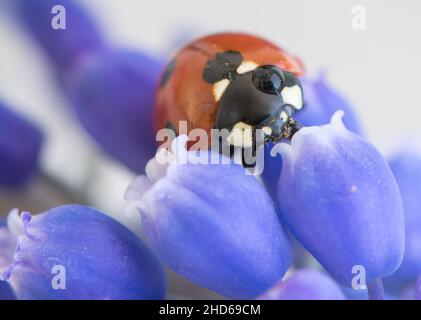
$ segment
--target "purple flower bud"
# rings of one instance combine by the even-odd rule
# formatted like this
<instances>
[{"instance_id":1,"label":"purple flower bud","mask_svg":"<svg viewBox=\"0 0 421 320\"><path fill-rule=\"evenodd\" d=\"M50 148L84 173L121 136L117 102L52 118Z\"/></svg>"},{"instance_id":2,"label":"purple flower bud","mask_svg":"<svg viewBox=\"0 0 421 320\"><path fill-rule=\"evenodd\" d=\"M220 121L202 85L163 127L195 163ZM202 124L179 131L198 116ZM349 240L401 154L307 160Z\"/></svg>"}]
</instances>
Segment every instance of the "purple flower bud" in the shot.
<instances>
[{"instance_id":1,"label":"purple flower bud","mask_svg":"<svg viewBox=\"0 0 421 320\"><path fill-rule=\"evenodd\" d=\"M346 286L351 286L356 278L364 280L369 287L372 282L381 290L381 284L377 279L392 274L399 266L403 258L404 244L404 225L402 203L397 184L389 167L379 151L359 136L347 130L341 120L343 113L338 111L332 118L331 123L325 126L303 128L292 138L291 145L284 143L278 144L274 150L282 154L283 166L278 187L278 198L283 220L299 241L303 244L337 281Z\"/></svg>"},{"instance_id":2,"label":"purple flower bud","mask_svg":"<svg viewBox=\"0 0 421 320\"><path fill-rule=\"evenodd\" d=\"M415 292L415 299L417 300L421 300L421 273L416 283Z\"/></svg>"},{"instance_id":3,"label":"purple flower bud","mask_svg":"<svg viewBox=\"0 0 421 320\"><path fill-rule=\"evenodd\" d=\"M74 109L82 124L107 153L138 173L143 173L146 162L155 152L155 137L153 127L153 110L155 90L162 67L161 63L141 53L117 51L111 51L105 43L95 24L84 9L77 1L39 0L35 1L15 0L14 7L23 24L45 50L56 71L66 92L74 102ZM65 17L65 29L54 29L54 17L59 14L51 11L57 4L66 11L59 10Z\"/></svg>"},{"instance_id":4,"label":"purple flower bud","mask_svg":"<svg viewBox=\"0 0 421 320\"><path fill-rule=\"evenodd\" d=\"M404 258L400 267L392 276L387 278L385 282L386 288L393 291L398 291L414 283L421 271L421 156L411 152L401 152L393 157L389 163L399 187L403 203L405 219L405 253Z\"/></svg>"},{"instance_id":5,"label":"purple flower bud","mask_svg":"<svg viewBox=\"0 0 421 320\"><path fill-rule=\"evenodd\" d=\"M12 0L14 8L20 20L28 32L30 32L38 44L42 47L57 70L59 74L72 68L77 61L86 54L92 53L102 48L104 45L102 37L95 24L87 12L79 5L78 1L72 0L39 0L35 1L19 0ZM60 18L57 14L62 14L66 17L58 21L61 26L65 26L65 29L57 29L54 24L54 17ZM61 6L66 10L62 12L52 10L57 5Z\"/></svg>"},{"instance_id":6,"label":"purple flower bud","mask_svg":"<svg viewBox=\"0 0 421 320\"><path fill-rule=\"evenodd\" d=\"M318 77L315 79L304 77L300 79L303 88L304 96L304 106L302 110L296 113L295 118L302 126L317 126L327 124L335 112L341 110L345 112L345 115L343 121L347 129L356 134L363 136L363 134L360 123L351 104L335 89L329 86L326 80L326 76L324 73L320 73Z\"/></svg>"},{"instance_id":7,"label":"purple flower bud","mask_svg":"<svg viewBox=\"0 0 421 320\"><path fill-rule=\"evenodd\" d=\"M156 149L153 122L153 111L154 97L161 67L160 63L140 53L125 51L110 51L86 60L68 80L67 91L73 100L74 109L82 124L103 148L108 153L136 172L143 173L146 163L155 153Z\"/></svg>"},{"instance_id":8,"label":"purple flower bud","mask_svg":"<svg viewBox=\"0 0 421 320\"><path fill-rule=\"evenodd\" d=\"M415 300L416 280L415 282L407 287L403 288L399 293L399 300Z\"/></svg>"},{"instance_id":9,"label":"purple flower bud","mask_svg":"<svg viewBox=\"0 0 421 320\"><path fill-rule=\"evenodd\" d=\"M164 272L161 265L144 244L133 233L113 219L94 209L78 205L68 205L55 208L34 217L25 211L19 218L16 210L9 215L8 224L11 234L17 235L17 244L12 264L2 272L2 277L9 282L19 299L160 299L164 297L166 284Z\"/></svg>"},{"instance_id":10,"label":"purple flower bud","mask_svg":"<svg viewBox=\"0 0 421 320\"><path fill-rule=\"evenodd\" d=\"M341 288L347 300L369 300L368 292L367 289L363 288L354 289L349 287L343 287Z\"/></svg>"},{"instance_id":11,"label":"purple flower bud","mask_svg":"<svg viewBox=\"0 0 421 320\"><path fill-rule=\"evenodd\" d=\"M3 300L16 300L16 298L10 286L7 282L3 281L0 281L0 301Z\"/></svg>"},{"instance_id":12,"label":"purple flower bud","mask_svg":"<svg viewBox=\"0 0 421 320\"><path fill-rule=\"evenodd\" d=\"M352 106L348 102L341 94L327 84L324 73L321 73L315 80L305 77L300 79L303 88L304 96L304 108L295 114L295 119L303 126L316 126L328 123L335 112L342 109L345 113L343 121L346 127L351 131L358 134L363 135L360 124ZM265 165L262 177L269 192L272 196L276 193L277 185L282 166L282 161L280 156L272 157L270 153L274 144L267 144L265 147Z\"/></svg>"},{"instance_id":13,"label":"purple flower bud","mask_svg":"<svg viewBox=\"0 0 421 320\"><path fill-rule=\"evenodd\" d=\"M5 222L1 217L0 219L0 266L4 265L8 261L3 258L3 254L5 254L10 246L11 245L10 240L9 233L5 226ZM3 281L0 280L0 300L16 300L16 298L10 286L7 282Z\"/></svg>"},{"instance_id":14,"label":"purple flower bud","mask_svg":"<svg viewBox=\"0 0 421 320\"><path fill-rule=\"evenodd\" d=\"M344 300L345 298L339 286L328 276L318 271L310 269L302 269L293 273L293 275L286 280L280 282L263 294L258 297L259 300Z\"/></svg>"},{"instance_id":15,"label":"purple flower bud","mask_svg":"<svg viewBox=\"0 0 421 320\"><path fill-rule=\"evenodd\" d=\"M9 109L0 102L0 185L15 187L20 186L27 181L37 168L38 162L38 157L40 152L42 141L42 135L39 129L33 124L18 114Z\"/></svg>"},{"instance_id":16,"label":"purple flower bud","mask_svg":"<svg viewBox=\"0 0 421 320\"><path fill-rule=\"evenodd\" d=\"M254 176L246 175L244 167L229 162L228 158L221 157L227 164L194 164L190 161L185 164L170 163L168 167L159 165L157 158L150 161L146 169L147 176L139 176L127 190L126 197L141 214L143 229L148 243L162 260L166 264L176 272L199 285L210 289L230 298L253 298L266 290L283 277L291 261L290 248L274 208L273 203L263 187ZM202 152L201 157L212 157L212 153Z\"/></svg>"}]
</instances>

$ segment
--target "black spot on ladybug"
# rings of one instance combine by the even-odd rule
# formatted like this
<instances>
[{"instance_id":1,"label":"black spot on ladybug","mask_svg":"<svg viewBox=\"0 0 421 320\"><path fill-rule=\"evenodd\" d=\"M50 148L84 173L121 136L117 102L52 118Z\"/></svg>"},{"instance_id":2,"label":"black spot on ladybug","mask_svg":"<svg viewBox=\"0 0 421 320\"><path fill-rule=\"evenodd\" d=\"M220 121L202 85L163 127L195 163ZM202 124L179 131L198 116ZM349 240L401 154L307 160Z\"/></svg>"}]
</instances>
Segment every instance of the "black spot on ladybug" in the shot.
<instances>
[{"instance_id":1,"label":"black spot on ladybug","mask_svg":"<svg viewBox=\"0 0 421 320\"><path fill-rule=\"evenodd\" d=\"M285 87L292 87L296 85L299 85L301 88L301 85L299 79L293 74L289 72L284 71L285 81Z\"/></svg>"},{"instance_id":2,"label":"black spot on ladybug","mask_svg":"<svg viewBox=\"0 0 421 320\"><path fill-rule=\"evenodd\" d=\"M160 87L164 87L170 78L173 72L175 67L176 61L175 59L172 59L165 69L165 70L162 76L160 83Z\"/></svg>"},{"instance_id":3,"label":"black spot on ladybug","mask_svg":"<svg viewBox=\"0 0 421 320\"><path fill-rule=\"evenodd\" d=\"M227 79L232 80L237 74L236 69L242 64L243 58L240 52L230 50L216 54L214 59L208 61L204 69L203 73L203 77L206 82L210 83L214 83L219 81L223 79Z\"/></svg>"}]
</instances>

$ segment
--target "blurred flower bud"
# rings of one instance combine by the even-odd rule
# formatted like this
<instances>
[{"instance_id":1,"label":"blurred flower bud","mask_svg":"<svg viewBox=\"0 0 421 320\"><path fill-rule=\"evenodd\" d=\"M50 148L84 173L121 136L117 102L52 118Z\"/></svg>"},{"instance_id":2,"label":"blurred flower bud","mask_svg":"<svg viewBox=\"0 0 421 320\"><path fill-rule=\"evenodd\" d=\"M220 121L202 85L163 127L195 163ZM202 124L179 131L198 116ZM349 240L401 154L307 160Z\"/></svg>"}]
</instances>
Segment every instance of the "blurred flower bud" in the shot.
<instances>
[{"instance_id":1,"label":"blurred flower bud","mask_svg":"<svg viewBox=\"0 0 421 320\"><path fill-rule=\"evenodd\" d=\"M0 282L0 301L3 300L16 300L16 298L10 286L7 282L1 281Z\"/></svg>"},{"instance_id":2,"label":"blurred flower bud","mask_svg":"<svg viewBox=\"0 0 421 320\"><path fill-rule=\"evenodd\" d=\"M403 288L399 293L399 297L398 295L399 300L415 300L415 294L416 284L416 280L415 282L407 287Z\"/></svg>"},{"instance_id":3,"label":"blurred flower bud","mask_svg":"<svg viewBox=\"0 0 421 320\"><path fill-rule=\"evenodd\" d=\"M16 209L9 215L8 224L11 234L17 236L17 244L13 259L13 263L2 272L2 278L8 281L19 299L164 299L166 284L165 275L161 265L144 244L130 231L113 219L94 209L78 205L68 205L52 209L40 215L32 216L26 211L19 216Z\"/></svg>"},{"instance_id":4,"label":"blurred flower bud","mask_svg":"<svg viewBox=\"0 0 421 320\"><path fill-rule=\"evenodd\" d=\"M95 24L87 12L79 5L78 1L72 0L38 0L34 1L20 0L12 0L13 6L21 23L43 49L55 67L57 72L60 74L71 68L85 55L101 49L104 45L102 37Z\"/></svg>"},{"instance_id":5,"label":"blurred flower bud","mask_svg":"<svg viewBox=\"0 0 421 320\"><path fill-rule=\"evenodd\" d=\"M421 300L421 273L416 283L415 292L415 299L417 300Z\"/></svg>"},{"instance_id":6,"label":"blurred flower bud","mask_svg":"<svg viewBox=\"0 0 421 320\"><path fill-rule=\"evenodd\" d=\"M351 104L335 89L328 85L325 74L321 72L315 80L307 77L302 77L300 80L303 88L304 96L304 105L303 109L296 113L295 118L302 126L317 126L327 124L335 112L341 110L345 113L343 120L345 127L352 132L362 136L363 132L359 121Z\"/></svg>"},{"instance_id":7,"label":"blurred flower bud","mask_svg":"<svg viewBox=\"0 0 421 320\"><path fill-rule=\"evenodd\" d=\"M156 88L162 67L161 63L144 54L126 51L113 51L105 44L95 24L77 1L39 0L35 1L15 0L14 6L22 22L40 45L44 48L58 75L65 92L72 100L75 112L84 127L108 154L120 161L130 169L138 173L143 173L146 163L155 153L155 137L153 127L153 107ZM52 8L57 5L65 8L66 28L56 30L52 25L54 18Z\"/></svg>"},{"instance_id":8,"label":"blurred flower bud","mask_svg":"<svg viewBox=\"0 0 421 320\"><path fill-rule=\"evenodd\" d=\"M303 89L304 97L304 105L303 109L296 113L294 117L302 127L311 126L316 126L328 123L335 112L342 109L345 113L343 120L345 125L349 130L362 136L363 134L360 123L354 111L354 109L341 94L327 84L325 73L321 73L315 80L306 77L300 78ZM272 157L270 153L274 144L270 143L265 146L265 165L262 177L269 192L272 196L276 193L277 185L282 166L282 160L280 156Z\"/></svg>"},{"instance_id":9,"label":"blurred flower bud","mask_svg":"<svg viewBox=\"0 0 421 320\"><path fill-rule=\"evenodd\" d=\"M390 169L382 155L374 147L359 136L348 131L342 123L343 112L337 112L332 118L331 123L326 126L302 128L292 139L291 144L279 143L272 151L282 153L283 166L278 187L278 199L283 220L299 241L303 244L337 281L346 286L354 285L354 280L361 280L361 285L372 286L378 293L382 291L379 279L393 273L399 266L403 258L404 246L404 224L402 202L396 182Z\"/></svg>"},{"instance_id":10,"label":"blurred flower bud","mask_svg":"<svg viewBox=\"0 0 421 320\"><path fill-rule=\"evenodd\" d=\"M7 253L12 253L9 250L11 243L10 234L5 225L5 221L0 217L0 267L8 263L10 261L2 256ZM7 282L0 280L0 300L15 300L16 298L10 286Z\"/></svg>"},{"instance_id":11,"label":"blurred flower bud","mask_svg":"<svg viewBox=\"0 0 421 320\"><path fill-rule=\"evenodd\" d=\"M421 272L421 156L409 151L394 155L389 163L399 187L403 204L405 219L405 253L404 258L400 267L392 276L385 279L386 288L395 292L399 291L415 283L418 276Z\"/></svg>"},{"instance_id":12,"label":"blurred flower bud","mask_svg":"<svg viewBox=\"0 0 421 320\"><path fill-rule=\"evenodd\" d=\"M344 287L342 286L341 288L347 300L369 300L367 288L358 288L354 289L349 287Z\"/></svg>"},{"instance_id":13,"label":"blurred flower bud","mask_svg":"<svg viewBox=\"0 0 421 320\"><path fill-rule=\"evenodd\" d=\"M37 170L38 160L42 142L42 134L38 128L20 115L12 111L0 102L0 185L15 187L20 186L27 181L30 176Z\"/></svg>"},{"instance_id":14,"label":"blurred flower bud","mask_svg":"<svg viewBox=\"0 0 421 320\"><path fill-rule=\"evenodd\" d=\"M232 163L226 157L207 152L200 152L200 159L215 157L221 159L221 164L192 163L191 158L185 165L175 161L166 166L159 164L160 154L150 161L146 169L147 175L138 177L126 192L126 199L137 207L141 214L144 232L148 243L161 259L165 263L176 272L199 285L210 289L230 298L254 298L280 280L290 265L291 259L290 249L272 202L264 188L253 175L247 175L243 167ZM185 136L181 136L174 140L172 151L177 145L184 150L177 149L174 153L178 159L190 157L194 152L185 150Z\"/></svg>"},{"instance_id":15,"label":"blurred flower bud","mask_svg":"<svg viewBox=\"0 0 421 320\"><path fill-rule=\"evenodd\" d=\"M161 66L158 62L140 53L125 51L108 51L101 55L93 57L80 66L68 80L67 90L73 101L74 109L82 124L103 148L109 154L119 160L134 172L143 173L147 161L155 154L156 148L155 136L153 126L153 108L155 91Z\"/></svg>"},{"instance_id":16,"label":"blurred flower bud","mask_svg":"<svg viewBox=\"0 0 421 320\"><path fill-rule=\"evenodd\" d=\"M310 269L302 269L293 273L292 276L284 281L281 281L269 290L257 298L260 300L344 300L345 298L339 286L328 276L318 271Z\"/></svg>"}]
</instances>

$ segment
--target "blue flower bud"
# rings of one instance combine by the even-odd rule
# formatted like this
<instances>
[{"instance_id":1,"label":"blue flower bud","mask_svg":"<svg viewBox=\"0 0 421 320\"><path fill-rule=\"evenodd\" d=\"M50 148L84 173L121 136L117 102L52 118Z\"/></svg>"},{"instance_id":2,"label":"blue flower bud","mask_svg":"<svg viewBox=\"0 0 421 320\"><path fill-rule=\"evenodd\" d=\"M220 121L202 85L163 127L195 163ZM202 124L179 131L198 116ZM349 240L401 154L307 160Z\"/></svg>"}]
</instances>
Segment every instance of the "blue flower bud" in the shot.
<instances>
[{"instance_id":1,"label":"blue flower bud","mask_svg":"<svg viewBox=\"0 0 421 320\"><path fill-rule=\"evenodd\" d=\"M19 218L16 210L9 215L8 224L11 234L17 235L17 244L12 264L2 272L2 278L8 281L19 299L163 299L165 292L166 284L164 272L161 265L144 244L133 233L113 219L94 209L78 205L68 205L52 209L40 215L32 216L25 211Z\"/></svg>"},{"instance_id":2,"label":"blue flower bud","mask_svg":"<svg viewBox=\"0 0 421 320\"><path fill-rule=\"evenodd\" d=\"M417 300L421 300L421 273L416 283L415 292L415 299Z\"/></svg>"},{"instance_id":3,"label":"blue flower bud","mask_svg":"<svg viewBox=\"0 0 421 320\"><path fill-rule=\"evenodd\" d=\"M342 109L345 113L343 121L346 127L353 132L363 136L361 125L354 111L354 109L344 97L327 83L325 78L325 74L321 73L315 80L307 77L300 78L304 94L304 105L303 109L297 112L294 117L302 126L316 126L328 123L335 112ZM280 156L272 157L270 153L274 144L270 143L265 146L265 165L262 177L269 192L272 196L276 193L277 185L282 166L282 161Z\"/></svg>"},{"instance_id":4,"label":"blue flower bud","mask_svg":"<svg viewBox=\"0 0 421 320\"><path fill-rule=\"evenodd\" d=\"M380 291L382 286L378 279L392 274L399 266L403 258L404 246L404 224L402 202L396 182L387 163L378 150L359 136L347 130L341 120L343 113L338 111L333 117L330 124L320 127L310 127L301 129L292 139L291 144L281 143L273 150L282 153L283 165L278 187L278 198L283 220L295 236L327 270L338 282L349 287L355 279L365 280L368 287L373 282Z\"/></svg>"},{"instance_id":5,"label":"blue flower bud","mask_svg":"<svg viewBox=\"0 0 421 320\"><path fill-rule=\"evenodd\" d=\"M19 0L13 0L13 5L19 19L23 25L36 41L44 50L52 63L57 68L56 71L60 73L70 69L83 56L101 49L104 45L102 37L95 24L87 12L79 5L78 1L70 0L39 0L35 1ZM53 11L53 7L58 5L62 6L66 11L61 13L66 16L58 22L66 29L58 29L53 26L54 22L54 17L60 18L60 12Z\"/></svg>"},{"instance_id":6,"label":"blue flower bud","mask_svg":"<svg viewBox=\"0 0 421 320\"><path fill-rule=\"evenodd\" d=\"M354 133L364 136L363 135L362 127L355 112L353 107L342 94L327 84L325 73L320 73L316 79L313 79L306 77L300 79L303 88L304 96L304 105L303 109L296 113L295 118L302 126L317 126L327 124L335 112L341 110L345 112L345 115L343 121L347 129Z\"/></svg>"},{"instance_id":7,"label":"blue flower bud","mask_svg":"<svg viewBox=\"0 0 421 320\"><path fill-rule=\"evenodd\" d=\"M0 281L0 301L3 300L16 300L16 298L10 286L7 282L3 281Z\"/></svg>"},{"instance_id":8,"label":"blue flower bud","mask_svg":"<svg viewBox=\"0 0 421 320\"><path fill-rule=\"evenodd\" d=\"M385 279L385 285L387 289L394 291L398 291L414 283L421 272L421 156L410 151L397 153L389 162L391 168L399 187L403 203L405 219L405 253L404 258L400 267L392 276Z\"/></svg>"},{"instance_id":9,"label":"blue flower bud","mask_svg":"<svg viewBox=\"0 0 421 320\"><path fill-rule=\"evenodd\" d=\"M282 158L279 154L271 156L271 152L275 144L271 142L269 142L264 145L264 167L261 176L267 189L267 190L273 199L276 199L276 192L280 174L282 167Z\"/></svg>"},{"instance_id":10,"label":"blue flower bud","mask_svg":"<svg viewBox=\"0 0 421 320\"><path fill-rule=\"evenodd\" d=\"M363 288L359 288L355 289L348 287L342 287L342 290L347 300L369 300L368 292L367 289Z\"/></svg>"},{"instance_id":11,"label":"blue flower bud","mask_svg":"<svg viewBox=\"0 0 421 320\"><path fill-rule=\"evenodd\" d=\"M109 51L87 60L79 68L67 81L67 90L73 101L74 110L82 124L108 154L119 160L129 168L138 173L143 173L146 163L155 153L156 149L153 122L153 111L154 97L161 67L161 64L149 57L140 53L125 51Z\"/></svg>"},{"instance_id":12,"label":"blue flower bud","mask_svg":"<svg viewBox=\"0 0 421 320\"><path fill-rule=\"evenodd\" d=\"M150 161L146 169L148 176L139 176L127 190L126 197L141 214L143 229L148 243L166 265L175 271L198 285L208 288L230 298L253 298L262 293L283 277L291 261L290 249L272 202L264 188L254 176L248 175L242 166L231 163L227 158L220 156L221 161L227 164L193 164L190 160L184 164L173 162L166 166L159 165L158 157ZM209 157L213 155L206 151L199 156ZM193 155L191 150L187 155Z\"/></svg>"},{"instance_id":13,"label":"blue flower bud","mask_svg":"<svg viewBox=\"0 0 421 320\"><path fill-rule=\"evenodd\" d=\"M155 153L155 137L153 127L153 114L154 97L162 64L144 54L125 51L110 51L109 46L105 44L99 31L87 12L75 1L41 0L35 1L15 0L14 6L23 24L45 50L57 73L65 92L73 101L75 111L82 124L107 153L118 160L135 172L142 173L146 163ZM66 29L54 29L52 25L54 16L52 9L56 4L65 8L66 22Z\"/></svg>"},{"instance_id":14,"label":"blue flower bud","mask_svg":"<svg viewBox=\"0 0 421 320\"><path fill-rule=\"evenodd\" d=\"M407 287L406 287L399 292L399 300L415 300L415 296L416 292L415 293L416 287L416 280L415 282Z\"/></svg>"},{"instance_id":15,"label":"blue flower bud","mask_svg":"<svg viewBox=\"0 0 421 320\"><path fill-rule=\"evenodd\" d=\"M302 269L295 272L286 280L280 282L263 294L258 297L259 300L344 300L345 298L340 288L335 281L334 281L328 276L318 271L310 269Z\"/></svg>"},{"instance_id":16,"label":"blue flower bud","mask_svg":"<svg viewBox=\"0 0 421 320\"><path fill-rule=\"evenodd\" d=\"M10 241L10 236L8 231L5 226L5 222L1 217L0 219L0 267L8 263L8 260L4 258L3 257L4 254L8 253L7 249L8 250L11 244ZM0 280L0 300L16 300L16 298L10 286L7 282L3 281Z\"/></svg>"},{"instance_id":17,"label":"blue flower bud","mask_svg":"<svg viewBox=\"0 0 421 320\"><path fill-rule=\"evenodd\" d=\"M8 108L0 102L0 185L15 187L20 186L27 181L37 168L39 155L42 142L42 134L36 126L18 114Z\"/></svg>"},{"instance_id":18,"label":"blue flower bud","mask_svg":"<svg viewBox=\"0 0 421 320\"><path fill-rule=\"evenodd\" d=\"M35 1L15 0L14 7L23 24L45 50L57 73L65 92L73 101L75 111L82 124L93 137L108 154L120 161L130 169L142 174L147 161L155 152L155 137L153 127L153 109L156 87L162 67L161 63L141 53L122 51L113 51L104 42L100 33L88 13L76 1L40 0ZM55 14L51 10L56 5L61 5L65 10L66 29L56 29L52 26Z\"/></svg>"}]
</instances>

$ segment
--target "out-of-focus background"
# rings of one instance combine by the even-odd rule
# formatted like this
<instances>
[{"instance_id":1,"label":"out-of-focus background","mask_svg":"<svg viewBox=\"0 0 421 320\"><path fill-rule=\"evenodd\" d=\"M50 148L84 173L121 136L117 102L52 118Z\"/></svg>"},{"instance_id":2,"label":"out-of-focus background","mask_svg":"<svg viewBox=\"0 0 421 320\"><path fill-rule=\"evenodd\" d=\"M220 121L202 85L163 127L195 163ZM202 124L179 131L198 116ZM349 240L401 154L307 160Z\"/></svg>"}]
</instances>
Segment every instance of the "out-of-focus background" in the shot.
<instances>
[{"instance_id":1,"label":"out-of-focus background","mask_svg":"<svg viewBox=\"0 0 421 320\"><path fill-rule=\"evenodd\" d=\"M356 109L368 138L386 154L394 150L402 143L410 143L421 136L419 90L419 75L421 71L421 44L419 40L421 3L413 0L346 0L342 1L328 0L309 1L257 0L228 1L224 0L200 1L186 0L170 1L106 0L82 1L101 26L104 32L116 45L144 50L165 57L171 55L175 48L196 36L228 30L248 32L263 36L301 57L310 75L325 70L331 83L348 97ZM54 76L48 71L50 67L39 49L8 14L4 7L0 5L0 96L43 128L47 138L42 155L42 171L51 178L45 187L57 192L53 202L61 203L66 199L79 200L87 197L90 203L124 220L130 219L123 215L123 193L134 174L102 154L96 145L69 113L63 95L57 90ZM366 29L353 29L353 10L358 4L365 9ZM14 195L3 196L2 209L14 205ZM29 197L45 197L44 189L38 185ZM65 197L53 186L57 183L69 193Z\"/></svg>"}]
</instances>

